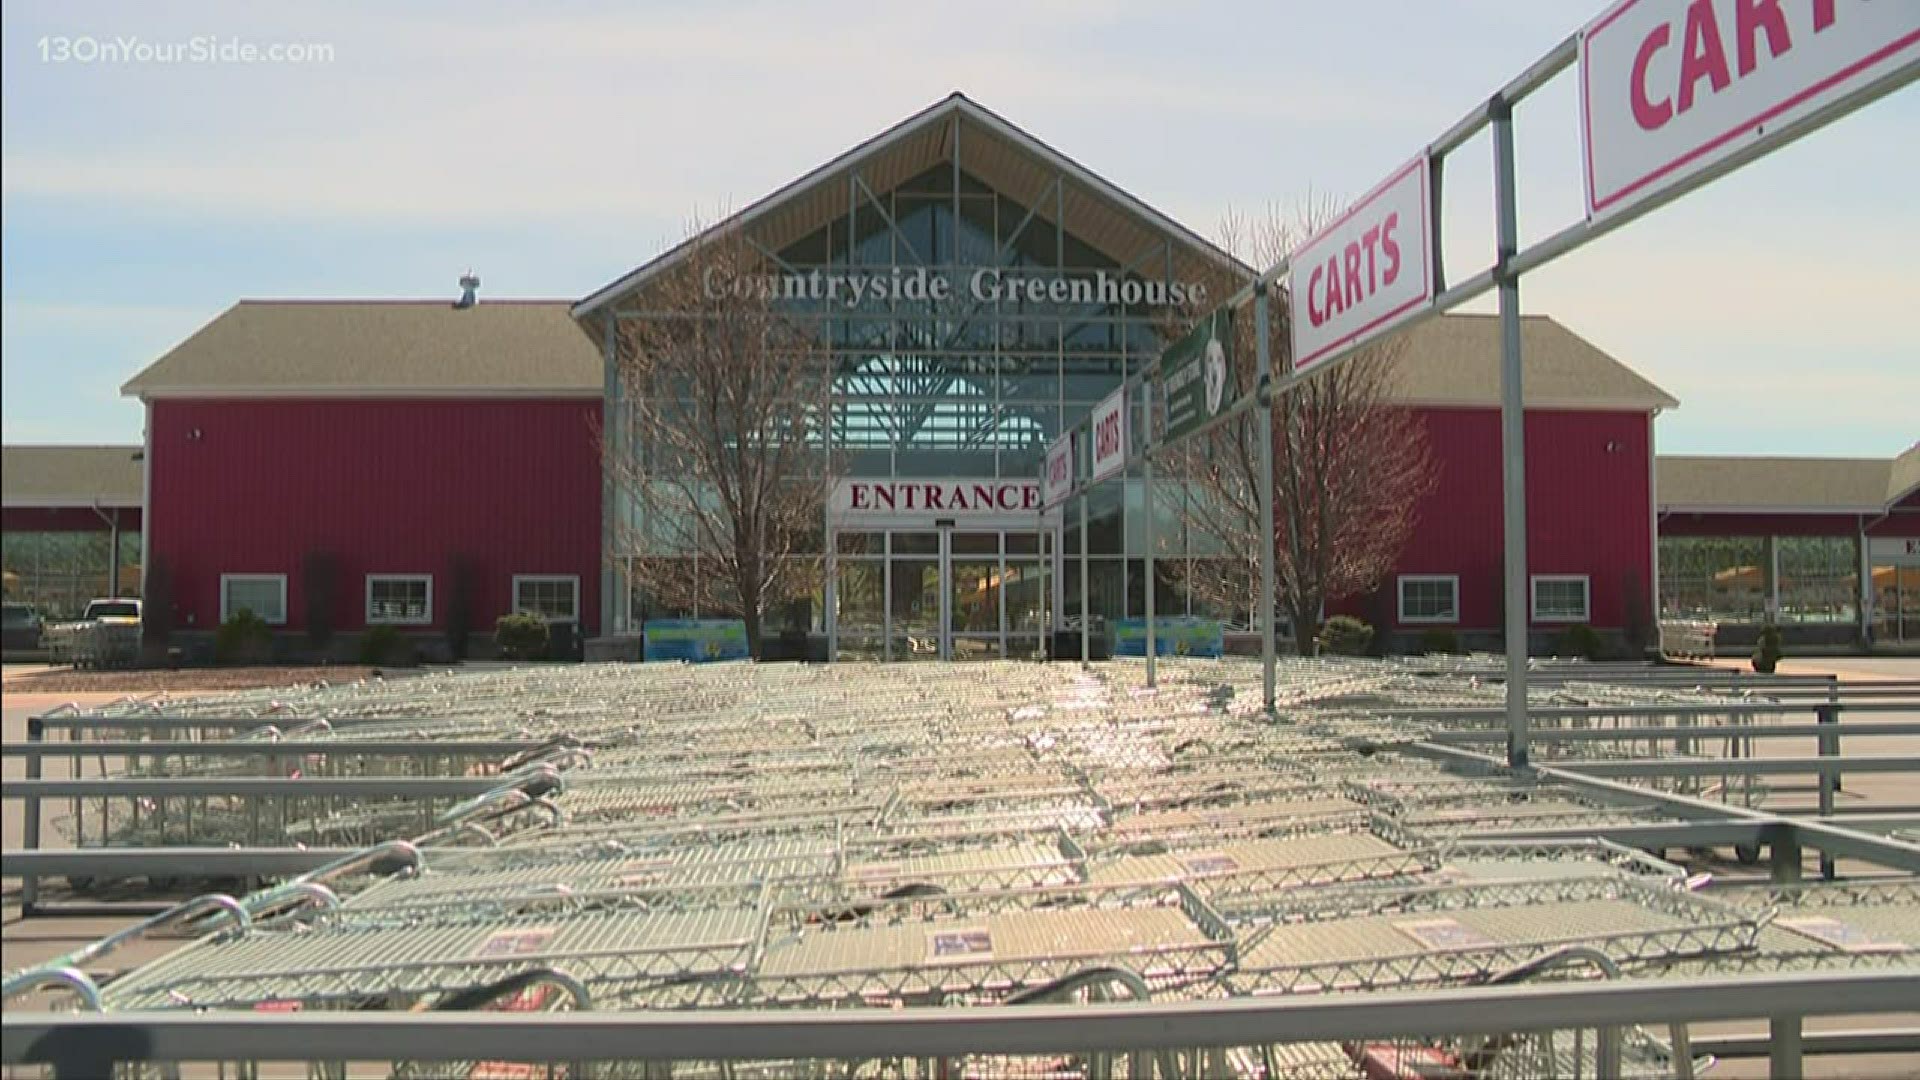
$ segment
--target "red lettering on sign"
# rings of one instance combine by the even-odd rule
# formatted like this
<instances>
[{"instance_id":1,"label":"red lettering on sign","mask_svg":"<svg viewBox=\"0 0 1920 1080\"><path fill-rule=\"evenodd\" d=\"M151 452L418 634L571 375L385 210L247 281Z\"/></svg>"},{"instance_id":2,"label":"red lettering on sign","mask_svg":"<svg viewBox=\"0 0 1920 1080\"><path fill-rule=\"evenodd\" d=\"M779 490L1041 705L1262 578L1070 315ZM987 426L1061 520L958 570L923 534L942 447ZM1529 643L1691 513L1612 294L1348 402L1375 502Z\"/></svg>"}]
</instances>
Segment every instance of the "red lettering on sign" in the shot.
<instances>
[{"instance_id":1,"label":"red lettering on sign","mask_svg":"<svg viewBox=\"0 0 1920 1080\"><path fill-rule=\"evenodd\" d=\"M1396 281L1401 265L1400 247L1392 236L1398 225L1398 212L1388 213L1381 230L1382 249L1389 259L1382 280L1382 285L1391 285Z\"/></svg>"},{"instance_id":2,"label":"red lettering on sign","mask_svg":"<svg viewBox=\"0 0 1920 1080\"><path fill-rule=\"evenodd\" d=\"M896 493L891 485L876 487L876 508L880 503L884 503L887 509L897 509L896 498Z\"/></svg>"},{"instance_id":3,"label":"red lettering on sign","mask_svg":"<svg viewBox=\"0 0 1920 1080\"><path fill-rule=\"evenodd\" d=\"M1785 16L1780 6L1781 0L1737 0L1735 8L1735 31L1737 55L1737 70L1742 77L1751 73L1757 65L1756 38L1761 31L1765 31L1769 52L1775 58L1791 48L1791 39Z\"/></svg>"},{"instance_id":4,"label":"red lettering on sign","mask_svg":"<svg viewBox=\"0 0 1920 1080\"><path fill-rule=\"evenodd\" d=\"M1695 0L1689 5L1683 40L1678 92L1677 112L1684 113L1693 105L1696 85L1701 78L1708 78L1714 92L1726 89L1731 82L1724 49L1711 0Z\"/></svg>"},{"instance_id":5,"label":"red lettering on sign","mask_svg":"<svg viewBox=\"0 0 1920 1080\"><path fill-rule=\"evenodd\" d=\"M1733 11L1734 58L1731 66L1712 0L1693 0L1686 8L1677 78L1667 94L1656 98L1648 80L1654 56L1672 43L1673 25L1665 22L1652 29L1637 47L1630 71L1628 91L1630 108L1637 124L1646 131L1659 130L1676 117L1689 111L1701 95L1726 91L1736 79L1753 74L1760 66L1760 40L1764 37L1768 58L1778 58L1790 52L1795 43L1781 0L1735 0ZM1813 29L1816 33L1833 25L1837 8L1833 0L1811 0Z\"/></svg>"},{"instance_id":6,"label":"red lettering on sign","mask_svg":"<svg viewBox=\"0 0 1920 1080\"><path fill-rule=\"evenodd\" d=\"M1038 509L1040 504L1040 493L1037 487L1028 486L1022 489L1024 498L1023 503L1025 509Z\"/></svg>"},{"instance_id":7,"label":"red lettering on sign","mask_svg":"<svg viewBox=\"0 0 1920 1080\"><path fill-rule=\"evenodd\" d=\"M982 484L977 484L973 486L972 497L974 508L986 509L991 508L995 505L995 499L993 489L990 485Z\"/></svg>"},{"instance_id":8,"label":"red lettering on sign","mask_svg":"<svg viewBox=\"0 0 1920 1080\"><path fill-rule=\"evenodd\" d=\"M924 509L941 510L946 509L943 493L940 488L932 484L928 484L923 486Z\"/></svg>"},{"instance_id":9,"label":"red lettering on sign","mask_svg":"<svg viewBox=\"0 0 1920 1080\"><path fill-rule=\"evenodd\" d=\"M857 483L851 486L851 509L868 509L868 498L870 485Z\"/></svg>"},{"instance_id":10,"label":"red lettering on sign","mask_svg":"<svg viewBox=\"0 0 1920 1080\"><path fill-rule=\"evenodd\" d=\"M1122 413L1116 411L1100 419L1095 428L1095 460L1103 460L1121 454L1121 431Z\"/></svg>"},{"instance_id":11,"label":"red lettering on sign","mask_svg":"<svg viewBox=\"0 0 1920 1080\"><path fill-rule=\"evenodd\" d=\"M1654 53L1669 44L1671 28L1668 24L1662 24L1643 40L1635 56L1630 86L1632 111L1636 121L1643 130L1657 130L1673 116L1673 109L1669 97L1655 102L1648 97L1646 83L1647 68Z\"/></svg>"},{"instance_id":12,"label":"red lettering on sign","mask_svg":"<svg viewBox=\"0 0 1920 1080\"><path fill-rule=\"evenodd\" d=\"M1319 285L1323 270L1319 267L1315 267L1312 271L1309 279L1307 292L1308 310L1311 325L1317 327L1321 325L1325 317L1323 310L1316 305L1315 299L1319 291Z\"/></svg>"}]
</instances>

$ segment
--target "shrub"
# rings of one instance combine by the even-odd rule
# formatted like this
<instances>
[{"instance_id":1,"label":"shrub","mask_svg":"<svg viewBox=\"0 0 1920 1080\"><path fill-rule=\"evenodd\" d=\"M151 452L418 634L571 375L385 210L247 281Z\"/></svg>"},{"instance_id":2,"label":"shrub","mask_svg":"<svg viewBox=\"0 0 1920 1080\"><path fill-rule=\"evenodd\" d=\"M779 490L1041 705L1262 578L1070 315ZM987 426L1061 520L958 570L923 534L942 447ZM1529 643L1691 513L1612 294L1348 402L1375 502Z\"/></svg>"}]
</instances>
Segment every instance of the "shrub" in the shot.
<instances>
[{"instance_id":1,"label":"shrub","mask_svg":"<svg viewBox=\"0 0 1920 1080\"><path fill-rule=\"evenodd\" d=\"M1374 635L1374 628L1363 620L1352 616L1339 615L1326 620L1316 641L1322 651L1338 655L1353 656L1365 656Z\"/></svg>"},{"instance_id":2,"label":"shrub","mask_svg":"<svg viewBox=\"0 0 1920 1080\"><path fill-rule=\"evenodd\" d=\"M215 632L215 660L220 663L259 663L271 658L272 634L265 621L249 609L242 609L229 617Z\"/></svg>"},{"instance_id":3,"label":"shrub","mask_svg":"<svg viewBox=\"0 0 1920 1080\"><path fill-rule=\"evenodd\" d=\"M1461 651L1458 636L1454 630L1441 627L1433 627L1425 630L1420 637L1420 650L1423 655L1446 654L1457 654Z\"/></svg>"},{"instance_id":4,"label":"shrub","mask_svg":"<svg viewBox=\"0 0 1920 1080\"><path fill-rule=\"evenodd\" d=\"M539 615L527 611L500 616L496 624L495 642L503 655L509 659L532 659L544 655L548 645L550 632L546 621Z\"/></svg>"},{"instance_id":5,"label":"shrub","mask_svg":"<svg viewBox=\"0 0 1920 1080\"><path fill-rule=\"evenodd\" d=\"M1753 671L1760 673L1773 673L1776 669L1778 662L1783 656L1781 633L1776 625L1768 624L1761 630L1752 659Z\"/></svg>"},{"instance_id":6,"label":"shrub","mask_svg":"<svg viewBox=\"0 0 1920 1080\"><path fill-rule=\"evenodd\" d=\"M371 666L410 666L418 661L411 641L397 627L390 625L376 625L369 628L360 640L358 660L361 664Z\"/></svg>"},{"instance_id":7,"label":"shrub","mask_svg":"<svg viewBox=\"0 0 1920 1080\"><path fill-rule=\"evenodd\" d=\"M1603 649L1603 643L1599 634L1591 626L1584 624L1575 624L1562 631L1555 644L1554 655L1561 657L1577 657L1591 660L1599 657Z\"/></svg>"}]
</instances>

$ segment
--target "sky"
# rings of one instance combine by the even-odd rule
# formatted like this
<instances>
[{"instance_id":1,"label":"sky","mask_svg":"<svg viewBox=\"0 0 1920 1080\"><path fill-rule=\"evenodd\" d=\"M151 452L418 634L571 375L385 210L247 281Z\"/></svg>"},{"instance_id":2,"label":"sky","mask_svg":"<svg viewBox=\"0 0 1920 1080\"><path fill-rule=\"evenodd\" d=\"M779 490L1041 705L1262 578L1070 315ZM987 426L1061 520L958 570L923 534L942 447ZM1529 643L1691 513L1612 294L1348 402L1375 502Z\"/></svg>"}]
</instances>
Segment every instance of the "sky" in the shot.
<instances>
[{"instance_id":1,"label":"sky","mask_svg":"<svg viewBox=\"0 0 1920 1080\"><path fill-rule=\"evenodd\" d=\"M453 297L460 272L475 269L485 297L580 297L681 238L690 222L744 205L957 88L1198 232L1213 233L1229 208L1256 215L1360 195L1595 13L1603 0L1272 0L1241 4L982 1L962 6L862 2L146 4L7 3L0 66L1 425L6 443L138 442L142 413L118 386L241 297ZM1660 452L1890 457L1920 439L1920 284L1909 260L1920 240L1920 90L1912 86L1525 277L1523 310L1552 315L1681 400L1658 424ZM1522 241L1551 234L1581 213L1575 94L1570 72L1522 105L1516 120ZM1484 133L1448 161L1445 259L1454 280L1491 260L1491 149ZM148 62L104 62L96 50L135 41L152 53ZM230 58L162 60L197 39ZM241 44L268 59L233 62Z\"/></svg>"}]
</instances>

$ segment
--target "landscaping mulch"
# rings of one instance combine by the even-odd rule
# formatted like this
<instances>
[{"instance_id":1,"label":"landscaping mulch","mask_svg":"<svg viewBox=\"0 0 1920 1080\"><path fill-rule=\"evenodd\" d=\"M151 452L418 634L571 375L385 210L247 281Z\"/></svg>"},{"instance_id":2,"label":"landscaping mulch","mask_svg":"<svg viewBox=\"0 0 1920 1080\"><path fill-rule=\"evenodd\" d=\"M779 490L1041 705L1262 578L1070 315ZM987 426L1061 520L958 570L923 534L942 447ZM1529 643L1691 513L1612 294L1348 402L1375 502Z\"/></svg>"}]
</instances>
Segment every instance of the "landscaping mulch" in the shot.
<instances>
[{"instance_id":1,"label":"landscaping mulch","mask_svg":"<svg viewBox=\"0 0 1920 1080\"><path fill-rule=\"evenodd\" d=\"M377 669L360 665L334 665L330 666L271 666L181 669L81 670L60 669L8 678L5 684L8 693L90 693L95 692L141 694L178 691L206 692L291 686L324 682L349 682L364 678Z\"/></svg>"}]
</instances>

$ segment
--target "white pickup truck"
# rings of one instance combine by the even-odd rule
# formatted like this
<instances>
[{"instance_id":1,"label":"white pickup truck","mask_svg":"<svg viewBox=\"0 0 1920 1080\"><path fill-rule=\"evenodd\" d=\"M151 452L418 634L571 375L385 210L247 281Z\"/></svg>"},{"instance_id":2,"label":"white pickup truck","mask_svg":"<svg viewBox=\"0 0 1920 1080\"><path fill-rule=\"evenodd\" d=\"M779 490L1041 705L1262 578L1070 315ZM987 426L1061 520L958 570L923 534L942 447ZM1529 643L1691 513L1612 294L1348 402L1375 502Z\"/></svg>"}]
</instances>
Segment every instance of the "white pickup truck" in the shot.
<instances>
[{"instance_id":1,"label":"white pickup truck","mask_svg":"<svg viewBox=\"0 0 1920 1080\"><path fill-rule=\"evenodd\" d=\"M72 664L77 667L107 667L131 664L139 657L142 632L142 603L139 598L97 598L89 602L80 620L48 625L43 630L43 644L47 648L51 662Z\"/></svg>"}]
</instances>

